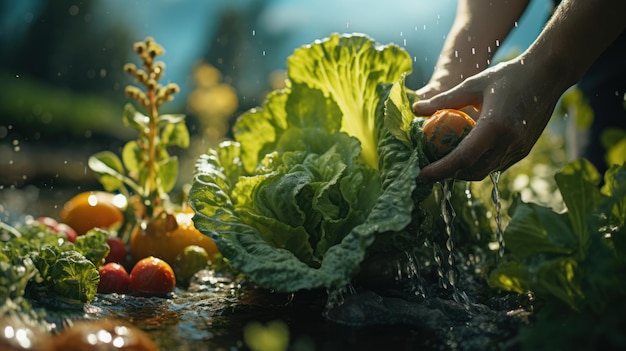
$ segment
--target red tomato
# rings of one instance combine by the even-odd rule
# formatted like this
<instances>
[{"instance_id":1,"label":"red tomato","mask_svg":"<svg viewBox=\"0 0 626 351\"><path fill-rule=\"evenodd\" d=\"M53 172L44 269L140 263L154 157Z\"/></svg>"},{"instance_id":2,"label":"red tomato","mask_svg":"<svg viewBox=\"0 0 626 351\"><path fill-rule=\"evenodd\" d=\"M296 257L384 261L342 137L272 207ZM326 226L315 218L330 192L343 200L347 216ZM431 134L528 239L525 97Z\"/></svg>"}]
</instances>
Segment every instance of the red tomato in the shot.
<instances>
[{"instance_id":1,"label":"red tomato","mask_svg":"<svg viewBox=\"0 0 626 351\"><path fill-rule=\"evenodd\" d=\"M36 221L43 224L50 229L59 234L64 235L69 242L74 242L77 236L76 231L68 225L64 223L59 223L56 219L49 217L40 217L36 219Z\"/></svg>"},{"instance_id":2,"label":"red tomato","mask_svg":"<svg viewBox=\"0 0 626 351\"><path fill-rule=\"evenodd\" d=\"M123 266L114 262L109 262L99 269L100 281L98 287L98 293L118 293L122 294L127 293L130 289L130 279L129 275Z\"/></svg>"},{"instance_id":3,"label":"red tomato","mask_svg":"<svg viewBox=\"0 0 626 351\"><path fill-rule=\"evenodd\" d=\"M106 263L113 262L121 263L125 263L127 258L127 250L125 245L123 241L118 237L111 236L107 239L107 243L110 247L110 251L105 260Z\"/></svg>"},{"instance_id":4,"label":"red tomato","mask_svg":"<svg viewBox=\"0 0 626 351\"><path fill-rule=\"evenodd\" d=\"M161 259L151 256L149 256L137 262L131 271L130 276L130 288L132 293L144 296L162 296L166 295L174 290L176 282L174 271L168 263Z\"/></svg>"}]
</instances>

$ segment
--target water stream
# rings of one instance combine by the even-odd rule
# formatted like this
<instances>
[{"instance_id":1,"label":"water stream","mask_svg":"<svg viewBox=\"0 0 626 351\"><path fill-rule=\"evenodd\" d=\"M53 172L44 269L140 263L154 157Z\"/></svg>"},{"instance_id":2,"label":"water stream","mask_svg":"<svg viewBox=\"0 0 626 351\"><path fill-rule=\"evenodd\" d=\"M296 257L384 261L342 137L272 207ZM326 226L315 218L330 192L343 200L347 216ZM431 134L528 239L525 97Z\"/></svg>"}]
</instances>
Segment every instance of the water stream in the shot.
<instances>
[{"instance_id":1,"label":"water stream","mask_svg":"<svg viewBox=\"0 0 626 351\"><path fill-rule=\"evenodd\" d=\"M498 246L498 260L502 258L504 254L505 245L502 226L502 222L500 193L498 189L498 184L501 171L491 172L490 177L493 185L491 197L493 203L495 207L496 238Z\"/></svg>"}]
</instances>

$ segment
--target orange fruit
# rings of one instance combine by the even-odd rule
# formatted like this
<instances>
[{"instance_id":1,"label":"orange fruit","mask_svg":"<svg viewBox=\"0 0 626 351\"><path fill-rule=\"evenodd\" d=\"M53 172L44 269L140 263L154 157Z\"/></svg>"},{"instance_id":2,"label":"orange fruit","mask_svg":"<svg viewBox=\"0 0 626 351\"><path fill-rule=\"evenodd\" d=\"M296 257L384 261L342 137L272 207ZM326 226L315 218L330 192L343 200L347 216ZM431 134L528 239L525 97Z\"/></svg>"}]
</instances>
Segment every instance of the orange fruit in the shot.
<instances>
[{"instance_id":1,"label":"orange fruit","mask_svg":"<svg viewBox=\"0 0 626 351\"><path fill-rule=\"evenodd\" d=\"M468 134L475 125L475 121L468 115L462 111L454 109L444 109L436 111L432 116L427 117L423 126L423 131L427 142L425 150L428 157L432 161L442 158L458 145L463 138Z\"/></svg>"},{"instance_id":2,"label":"orange fruit","mask_svg":"<svg viewBox=\"0 0 626 351\"><path fill-rule=\"evenodd\" d=\"M175 264L177 256L183 253L184 249L191 245L196 245L205 249L211 260L219 252L213 240L196 229L192 220L193 212L187 211L168 213L163 212L154 219L144 225L138 227L131 235L129 242L130 252L135 261L150 256L154 256L162 259L171 264Z\"/></svg>"},{"instance_id":3,"label":"orange fruit","mask_svg":"<svg viewBox=\"0 0 626 351\"><path fill-rule=\"evenodd\" d=\"M91 191L78 194L65 203L60 212L60 221L68 225L76 231L78 235L84 234L92 228L100 228L107 229L115 225L119 225L123 222L124 218L123 212L126 206L127 201L124 196L101 191Z\"/></svg>"}]
</instances>

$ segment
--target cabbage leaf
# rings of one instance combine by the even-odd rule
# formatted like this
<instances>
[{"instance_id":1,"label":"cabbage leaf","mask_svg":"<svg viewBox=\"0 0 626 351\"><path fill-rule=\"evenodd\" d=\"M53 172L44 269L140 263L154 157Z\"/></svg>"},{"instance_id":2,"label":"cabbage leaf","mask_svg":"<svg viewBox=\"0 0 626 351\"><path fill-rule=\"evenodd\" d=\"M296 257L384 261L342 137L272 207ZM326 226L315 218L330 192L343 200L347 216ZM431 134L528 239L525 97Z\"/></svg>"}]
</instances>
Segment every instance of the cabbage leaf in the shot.
<instances>
[{"instance_id":1,"label":"cabbage leaf","mask_svg":"<svg viewBox=\"0 0 626 351\"><path fill-rule=\"evenodd\" d=\"M373 242L378 248L415 243L419 236L407 228L418 228L422 217L415 214L415 204L430 194L430 186L416 183L420 168L427 162L420 146L409 147L385 128L385 119L402 119L398 112L410 106L408 96L399 97L392 105L403 104L403 109L385 107L392 86L404 85L404 75L411 72L411 57L396 45L381 45L365 35L334 35L300 48L288 59L286 88L270 93L263 105L240 116L233 128L234 140L225 141L199 158L189 197L196 227L214 240L222 254L232 266L260 286L278 291L296 291L304 289L344 287L354 277Z\"/></svg>"}]
</instances>

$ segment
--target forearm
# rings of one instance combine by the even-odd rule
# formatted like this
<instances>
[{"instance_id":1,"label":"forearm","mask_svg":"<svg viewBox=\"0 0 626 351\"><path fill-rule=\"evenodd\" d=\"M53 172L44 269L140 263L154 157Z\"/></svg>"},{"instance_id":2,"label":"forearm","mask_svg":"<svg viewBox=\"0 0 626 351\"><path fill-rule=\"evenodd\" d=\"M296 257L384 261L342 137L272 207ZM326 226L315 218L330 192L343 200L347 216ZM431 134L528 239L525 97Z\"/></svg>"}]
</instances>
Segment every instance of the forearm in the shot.
<instances>
[{"instance_id":1,"label":"forearm","mask_svg":"<svg viewBox=\"0 0 626 351\"><path fill-rule=\"evenodd\" d=\"M432 77L431 82L444 78L454 80L458 83L466 78L483 70L490 65L490 61L498 48L515 24L528 4L527 0L504 1L500 0L491 1L481 0L460 0L458 4L457 13L453 24L446 39Z\"/></svg>"},{"instance_id":2,"label":"forearm","mask_svg":"<svg viewBox=\"0 0 626 351\"><path fill-rule=\"evenodd\" d=\"M626 28L626 22L623 17L626 12L626 1L602 0L563 0L538 38L519 58L519 62L537 63L541 66L546 67L554 80L551 84L560 84L563 91L577 82L584 74L598 57Z\"/></svg>"}]
</instances>

